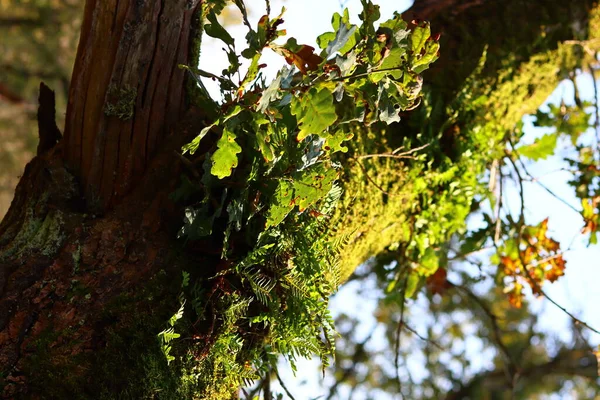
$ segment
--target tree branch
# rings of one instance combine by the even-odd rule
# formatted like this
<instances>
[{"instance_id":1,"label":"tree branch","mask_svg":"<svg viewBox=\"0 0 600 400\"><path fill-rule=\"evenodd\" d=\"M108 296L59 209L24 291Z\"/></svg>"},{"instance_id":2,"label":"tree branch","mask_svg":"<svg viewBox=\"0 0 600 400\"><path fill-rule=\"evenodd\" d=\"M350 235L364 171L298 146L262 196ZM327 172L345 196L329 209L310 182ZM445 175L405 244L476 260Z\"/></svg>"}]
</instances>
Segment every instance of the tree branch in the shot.
<instances>
[{"instance_id":1,"label":"tree branch","mask_svg":"<svg viewBox=\"0 0 600 400\"><path fill-rule=\"evenodd\" d=\"M597 364L596 357L587 350L579 349L572 350L564 350L560 352L551 360L547 362L528 366L520 370L520 379L526 379L533 383L539 383L544 377L551 376L578 376L593 379L597 377ZM450 392L446 395L445 400L458 400L472 397L477 389L481 389L481 385L485 382L485 387L489 393L501 391L507 388L503 376L503 371L493 370L476 375L473 379ZM479 393L476 398L481 398L483 394Z\"/></svg>"}]
</instances>

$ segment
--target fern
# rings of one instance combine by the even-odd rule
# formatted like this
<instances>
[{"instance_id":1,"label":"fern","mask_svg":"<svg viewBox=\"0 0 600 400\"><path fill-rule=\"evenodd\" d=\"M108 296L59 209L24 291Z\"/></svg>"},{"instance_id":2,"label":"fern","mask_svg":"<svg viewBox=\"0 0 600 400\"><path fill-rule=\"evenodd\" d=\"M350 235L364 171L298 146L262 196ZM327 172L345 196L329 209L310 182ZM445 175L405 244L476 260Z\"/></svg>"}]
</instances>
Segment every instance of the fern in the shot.
<instances>
[{"instance_id":1,"label":"fern","mask_svg":"<svg viewBox=\"0 0 600 400\"><path fill-rule=\"evenodd\" d=\"M248 23L247 47L240 53L250 61L249 69L241 81L237 51L230 35L220 24L217 16L224 9L226 1L203 2L202 17L206 34L222 40L231 65L218 77L201 70L186 67L199 82L201 76L216 78L226 103L208 113L216 118L181 150L192 155L213 135L216 143L206 154L200 186L185 182L173 197L186 204L187 216L179 235L189 244L203 236L223 245L220 268L210 280L193 283L187 293L197 320L211 321L211 343L200 343L189 351L186 380L202 388L201 398L228 398L235 385L244 384L275 368L279 354L293 362L299 357L319 356L325 366L334 352L334 325L328 309L328 299L337 289L341 279L340 255L349 242L350 235L332 240L329 221L343 194L338 178L342 168L334 161L337 153L349 151L343 143L353 138L352 127L359 122L368 125L380 121L388 124L398 119L398 112L409 109L420 102L420 73L437 57L438 39L426 40L429 32L427 23L418 25L419 47L410 52L430 54L429 58L407 56L411 32L399 15L382 24L390 34L389 41L373 40L378 13L371 1L365 0L361 27L354 26L347 20L318 39L323 50L320 55L292 40L281 46L274 41L286 32L279 29L283 17L263 17L255 28ZM283 68L271 85L261 81L259 71L261 52L268 47L280 54L298 69ZM246 10L242 0L233 2L245 16ZM172 342L174 331L166 330L162 336ZM339 35L339 29L356 32L355 36ZM387 59L388 50L404 55ZM174 321L185 315L183 304ZM203 284L210 288L205 293L198 290ZM369 113L360 112L368 102Z\"/></svg>"},{"instance_id":2,"label":"fern","mask_svg":"<svg viewBox=\"0 0 600 400\"><path fill-rule=\"evenodd\" d=\"M258 300L265 305L268 306L272 299L271 294L276 285L275 281L264 274L259 270L252 271L249 267L242 269L239 273L241 277L246 279L250 284L254 293Z\"/></svg>"}]
</instances>

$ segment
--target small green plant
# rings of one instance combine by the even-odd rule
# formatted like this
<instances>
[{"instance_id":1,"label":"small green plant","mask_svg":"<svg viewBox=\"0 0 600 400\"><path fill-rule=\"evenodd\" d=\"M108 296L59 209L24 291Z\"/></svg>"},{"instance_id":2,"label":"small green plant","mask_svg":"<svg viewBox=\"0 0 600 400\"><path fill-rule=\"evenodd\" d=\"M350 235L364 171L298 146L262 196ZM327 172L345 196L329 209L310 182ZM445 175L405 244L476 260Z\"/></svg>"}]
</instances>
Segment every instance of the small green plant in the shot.
<instances>
[{"instance_id":1,"label":"small green plant","mask_svg":"<svg viewBox=\"0 0 600 400\"><path fill-rule=\"evenodd\" d=\"M185 307L185 296L183 292L180 295L180 307L176 313L169 319L168 323L169 327L162 331L157 335L161 345L161 349L168 363L176 359L171 353L171 347L170 342L180 337L180 334L175 332L175 324L182 318ZM189 273L182 271L182 291L189 285Z\"/></svg>"},{"instance_id":2,"label":"small green plant","mask_svg":"<svg viewBox=\"0 0 600 400\"><path fill-rule=\"evenodd\" d=\"M286 32L280 29L283 12L277 17L263 16L256 27L249 25L243 1L235 1L248 28L247 47L238 53L233 39L216 18L225 5L224 1L209 2L203 6L204 33L224 42L230 65L220 77L186 66L200 86L202 76L217 79L224 100L217 118L182 150L192 158L201 146L207 146L200 183L186 180L174 194L175 200L202 199L187 206L185 222L178 236L190 242L207 236L221 243L221 265L211 280L212 288L209 293L192 292L188 302L195 317L211 321L210 337L215 340L204 348L191 351L181 359L187 370L185 381L200 383L206 398L220 398L275 368L279 354L285 356L293 365L297 358L319 355L325 367L334 351L335 330L327 307L329 296L336 291L340 281L339 255L344 243L329 236L326 227L343 192L337 182L342 168L335 161L336 155L349 151L345 143L355 138L356 127L400 121L399 113L415 108L421 102L422 73L438 56L439 44L425 21L409 27L399 14L375 27L380 9L370 1L364 0L360 26L349 23L349 10L333 16L333 30L318 37L320 52L291 38L283 44L275 43ZM291 67L283 67L273 81L267 84L261 74L261 57L266 48L283 56ZM160 336L169 361L173 361L169 347L177 337L171 324ZM250 68L240 80L240 55L250 60Z\"/></svg>"}]
</instances>

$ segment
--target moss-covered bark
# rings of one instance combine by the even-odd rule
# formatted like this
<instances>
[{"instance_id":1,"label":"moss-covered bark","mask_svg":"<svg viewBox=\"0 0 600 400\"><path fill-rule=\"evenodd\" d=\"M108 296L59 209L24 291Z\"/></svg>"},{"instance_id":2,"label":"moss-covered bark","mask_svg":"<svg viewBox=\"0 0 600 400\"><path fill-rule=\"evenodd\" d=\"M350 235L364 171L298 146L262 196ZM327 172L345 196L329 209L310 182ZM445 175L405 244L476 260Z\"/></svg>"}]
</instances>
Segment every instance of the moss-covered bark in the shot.
<instances>
[{"instance_id":1,"label":"moss-covered bark","mask_svg":"<svg viewBox=\"0 0 600 400\"><path fill-rule=\"evenodd\" d=\"M590 0L557 4L553 1L488 1L461 2L416 2L415 10L409 10L404 18L432 18L432 30L442 32L442 56L424 76L424 105L384 131L364 132L350 153L353 158L347 160L344 181L345 195L332 230L350 238L342 260L343 275L347 277L361 263L388 246L402 246L421 230L435 245L435 238L443 240L454 231L462 228L479 175L501 153L505 134L514 128L523 115L534 112L569 73L585 64L588 55L582 46L585 42L588 49L598 47L598 11ZM411 156L423 155L419 160L374 158L358 160L357 155L388 153L402 146L406 149L428 146Z\"/></svg>"},{"instance_id":2,"label":"moss-covered bark","mask_svg":"<svg viewBox=\"0 0 600 400\"><path fill-rule=\"evenodd\" d=\"M130 214L126 221L116 213L99 219L88 215L81 209L76 182L60 162L56 150L29 163L19 186L10 212L0 227L0 382L2 398L144 398L159 390L163 391L169 386L167 364L155 337L176 306L178 279L164 279L167 275L180 266L170 236L164 232L158 233L144 225L143 214Z\"/></svg>"},{"instance_id":3,"label":"moss-covered bark","mask_svg":"<svg viewBox=\"0 0 600 400\"><path fill-rule=\"evenodd\" d=\"M180 123L181 137L165 144L162 154L149 165L148 172L133 192L117 207L102 215L94 215L86 209L77 180L66 168L61 156L61 145L35 158L27 167L16 192L11 209L0 225L0 388L0 398L79 398L83 399L154 398L158 392L161 398L185 398L177 367L168 365L156 335L167 327L167 321L179 307L178 296L181 290L182 271L195 269L195 276L210 276L214 274L218 258L197 246L194 253L184 253L175 237L182 215L169 198L179 180L182 165L175 153L189 132L196 132L202 125L201 118L195 115Z\"/></svg>"}]
</instances>

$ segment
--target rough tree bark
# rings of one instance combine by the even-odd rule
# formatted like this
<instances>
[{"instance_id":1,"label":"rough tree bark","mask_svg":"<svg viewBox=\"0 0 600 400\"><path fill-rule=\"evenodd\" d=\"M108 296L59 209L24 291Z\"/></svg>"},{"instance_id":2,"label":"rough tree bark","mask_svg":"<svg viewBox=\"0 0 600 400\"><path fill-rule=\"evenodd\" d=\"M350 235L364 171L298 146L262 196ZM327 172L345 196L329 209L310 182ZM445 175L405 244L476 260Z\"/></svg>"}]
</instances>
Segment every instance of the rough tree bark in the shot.
<instances>
[{"instance_id":1,"label":"rough tree bark","mask_svg":"<svg viewBox=\"0 0 600 400\"><path fill-rule=\"evenodd\" d=\"M174 239L183 214L169 198L176 185L183 168L175 153L204 126L202 111L189 107L184 88L184 73L177 64L194 64L193 38L198 0L87 0L80 42L70 90L64 137L56 146L42 151L26 168L9 211L0 225L0 388L1 398L139 398L156 394L156 383L150 377L170 374L154 338L176 307L179 279L169 278L190 263L203 266L198 274L213 275L220 259L208 242L193 249L181 249ZM443 60L426 79L445 85L447 94L456 90L474 67L478 54L473 62L458 71L449 67L460 62L463 35L477 36L476 28L469 28L470 19L497 15L502 24L509 24L504 2L493 0L429 0L416 3L413 13L450 33ZM384 246L378 232L365 232L358 240L366 243L348 257L349 269ZM515 15L522 8L550 14L545 20L558 17L546 0L531 2L511 1ZM561 29L554 41L573 38L569 30ZM582 1L577 9L586 10L590 2ZM489 37L479 42L473 53L481 49ZM585 18L566 13L569 19ZM40 116L46 114L41 103ZM399 219L403 211L394 211Z\"/></svg>"},{"instance_id":2,"label":"rough tree bark","mask_svg":"<svg viewBox=\"0 0 600 400\"><path fill-rule=\"evenodd\" d=\"M194 51L190 43L194 38L193 18L199 5L197 1L92 1L86 3L80 43L71 84L64 139L52 149L53 122L46 117L52 101L40 104L40 140L51 145L40 146L40 153L26 168L9 211L0 226L0 389L3 397L49 398L96 397L98 387L120 394L133 376L125 374L134 357L143 356L145 346L156 347L152 337L168 317L169 307L161 307L161 302L176 300L176 293L165 283L153 285L157 277L181 266L173 239L177 228L173 224L182 217L167 200L180 173L174 152L202 126L202 118L191 111L187 120L183 117L187 110L184 86L184 73L176 65L190 63ZM120 350L111 347L110 335L119 337ZM109 358L102 355L103 351L113 353ZM130 345L132 358L126 354Z\"/></svg>"}]
</instances>

